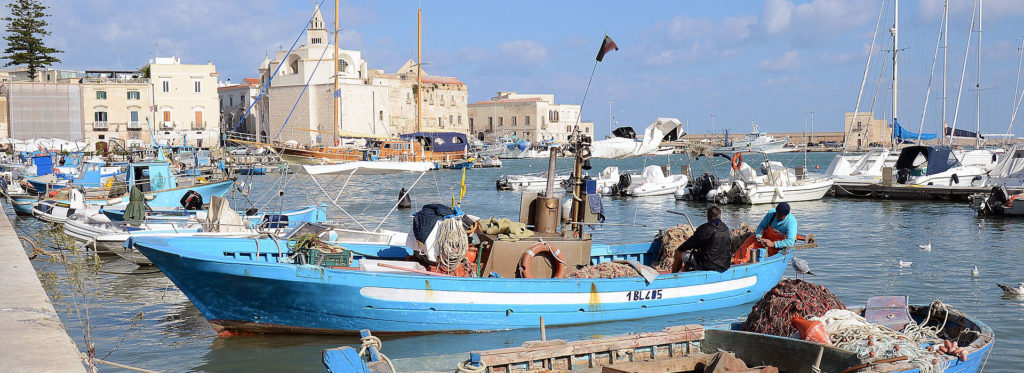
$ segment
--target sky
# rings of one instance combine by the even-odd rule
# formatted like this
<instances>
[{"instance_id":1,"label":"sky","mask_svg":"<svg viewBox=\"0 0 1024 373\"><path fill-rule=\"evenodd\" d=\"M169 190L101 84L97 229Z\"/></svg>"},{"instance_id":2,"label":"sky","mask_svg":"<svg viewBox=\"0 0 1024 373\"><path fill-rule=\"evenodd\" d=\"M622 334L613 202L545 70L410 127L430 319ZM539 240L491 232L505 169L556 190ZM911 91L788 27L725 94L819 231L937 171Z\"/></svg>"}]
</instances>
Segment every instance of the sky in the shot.
<instances>
[{"instance_id":1,"label":"sky","mask_svg":"<svg viewBox=\"0 0 1024 373\"><path fill-rule=\"evenodd\" d=\"M583 111L583 120L595 122L598 136L609 131L609 101L617 126L644 127L658 117L675 117L687 124L689 133L706 133L723 130L748 131L753 120L768 132L805 132L813 110L815 131L842 131L843 113L855 110L866 66L870 66L859 108L887 119L891 114L891 65L890 60L893 1L848 0L684 1L401 1L341 1L341 48L359 50L370 67L393 72L416 53L416 7L423 7L423 61L429 74L455 76L467 84L470 103L489 99L498 91L555 94L556 103L581 103L603 35L610 35L620 47L597 65ZM227 0L126 1L122 0L42 1L51 7L49 44L64 51L60 67L72 69L136 69L155 56L181 56L183 63L214 63L222 78L235 81L254 76L265 54L292 45L312 13L315 1ZM943 0L900 1L899 123L914 132L921 126L927 94L929 103L922 127L933 134L940 127L942 52L931 76L942 17ZM981 128L984 133L1006 133L1012 113L1024 27L1024 7L1016 0L985 0L982 9ZM975 0L950 0L947 123L953 120L969 34L971 38L956 127L975 129L978 34L971 29ZM322 5L326 23L333 23L334 4L328 0ZM871 46L880 10L882 15L875 46Z\"/></svg>"}]
</instances>

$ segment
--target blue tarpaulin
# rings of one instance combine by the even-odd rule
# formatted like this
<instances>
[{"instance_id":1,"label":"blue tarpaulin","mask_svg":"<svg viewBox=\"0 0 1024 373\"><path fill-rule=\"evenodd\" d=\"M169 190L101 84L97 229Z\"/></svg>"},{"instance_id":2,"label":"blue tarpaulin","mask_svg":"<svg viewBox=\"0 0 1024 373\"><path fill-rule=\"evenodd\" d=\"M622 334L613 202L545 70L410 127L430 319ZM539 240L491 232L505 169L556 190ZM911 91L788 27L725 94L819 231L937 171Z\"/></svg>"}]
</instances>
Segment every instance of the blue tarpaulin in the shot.
<instances>
[{"instance_id":1,"label":"blue tarpaulin","mask_svg":"<svg viewBox=\"0 0 1024 373\"><path fill-rule=\"evenodd\" d=\"M936 134L921 133L919 138L919 134L914 132L908 131L904 129L899 125L898 121L894 117L894 122L893 137L898 139L917 140L931 140L937 138Z\"/></svg>"}]
</instances>

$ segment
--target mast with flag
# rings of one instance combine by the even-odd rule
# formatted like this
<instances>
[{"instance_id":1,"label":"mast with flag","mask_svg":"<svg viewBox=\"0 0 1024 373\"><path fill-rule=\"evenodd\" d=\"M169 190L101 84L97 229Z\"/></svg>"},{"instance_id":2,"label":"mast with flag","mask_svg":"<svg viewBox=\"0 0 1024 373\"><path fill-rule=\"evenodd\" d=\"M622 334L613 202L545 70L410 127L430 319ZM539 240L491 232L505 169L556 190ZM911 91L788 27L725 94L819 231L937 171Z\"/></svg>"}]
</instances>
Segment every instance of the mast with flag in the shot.
<instances>
[{"instance_id":1,"label":"mast with flag","mask_svg":"<svg viewBox=\"0 0 1024 373\"><path fill-rule=\"evenodd\" d=\"M585 212L580 203L586 199L585 187L582 177L582 170L591 168L589 161L591 153L590 146L592 142L591 138L582 134L579 129L579 124L583 109L598 63L603 61L606 54L619 49L617 44L605 33L598 53L580 106L580 110L573 128L573 143L575 151L574 167L572 175L573 189L573 201L570 214L571 227L577 237L584 238L583 230L584 226ZM549 179L554 174L548 174Z\"/></svg>"}]
</instances>

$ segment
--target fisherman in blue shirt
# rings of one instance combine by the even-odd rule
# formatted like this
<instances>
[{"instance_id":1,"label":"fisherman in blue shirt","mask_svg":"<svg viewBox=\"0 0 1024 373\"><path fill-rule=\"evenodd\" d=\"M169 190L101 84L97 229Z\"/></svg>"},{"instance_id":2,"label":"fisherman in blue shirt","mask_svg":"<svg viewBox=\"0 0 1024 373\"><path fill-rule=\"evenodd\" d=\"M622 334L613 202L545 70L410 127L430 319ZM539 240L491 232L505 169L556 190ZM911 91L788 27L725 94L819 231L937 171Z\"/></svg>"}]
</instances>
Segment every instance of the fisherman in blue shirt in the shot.
<instances>
[{"instance_id":1,"label":"fisherman in blue shirt","mask_svg":"<svg viewBox=\"0 0 1024 373\"><path fill-rule=\"evenodd\" d=\"M749 263L751 259L751 249L766 248L769 256L776 254L781 249L791 247L795 244L797 233L797 220L790 212L790 205L783 201L766 214L756 229L755 235L749 238L742 244L733 257L733 264Z\"/></svg>"}]
</instances>

